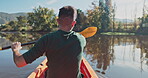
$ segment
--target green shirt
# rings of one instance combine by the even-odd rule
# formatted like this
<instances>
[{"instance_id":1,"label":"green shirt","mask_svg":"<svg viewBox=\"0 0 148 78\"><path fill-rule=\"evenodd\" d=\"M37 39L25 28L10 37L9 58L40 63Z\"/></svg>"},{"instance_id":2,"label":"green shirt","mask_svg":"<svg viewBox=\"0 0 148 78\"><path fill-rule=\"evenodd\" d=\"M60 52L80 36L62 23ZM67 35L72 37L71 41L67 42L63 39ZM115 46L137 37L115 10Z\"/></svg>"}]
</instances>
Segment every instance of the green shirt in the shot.
<instances>
[{"instance_id":1,"label":"green shirt","mask_svg":"<svg viewBox=\"0 0 148 78\"><path fill-rule=\"evenodd\" d=\"M35 45L29 51L24 54L23 53L24 60L25 58L26 63L30 63L34 61L36 59L41 56L45 53L48 60L47 67L48 65L48 69L49 68L47 73L50 78L81 78L80 75L80 66L83 50L86 44L86 41L84 37L80 34L73 31L67 32L60 30L58 30L58 31L44 35L43 37L39 39Z\"/></svg>"}]
</instances>

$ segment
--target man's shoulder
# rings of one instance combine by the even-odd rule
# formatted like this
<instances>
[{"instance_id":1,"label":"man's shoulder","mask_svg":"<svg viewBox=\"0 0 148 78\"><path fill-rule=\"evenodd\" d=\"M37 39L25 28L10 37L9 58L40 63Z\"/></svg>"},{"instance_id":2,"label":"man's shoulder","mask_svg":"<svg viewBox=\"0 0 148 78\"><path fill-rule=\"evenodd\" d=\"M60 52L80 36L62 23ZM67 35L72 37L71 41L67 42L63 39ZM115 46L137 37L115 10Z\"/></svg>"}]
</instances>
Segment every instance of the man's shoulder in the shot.
<instances>
[{"instance_id":1,"label":"man's shoulder","mask_svg":"<svg viewBox=\"0 0 148 78\"><path fill-rule=\"evenodd\" d=\"M76 35L79 37L77 38L84 39L86 38L81 34L77 32L75 32L75 36Z\"/></svg>"},{"instance_id":2,"label":"man's shoulder","mask_svg":"<svg viewBox=\"0 0 148 78\"><path fill-rule=\"evenodd\" d=\"M82 44L86 45L86 38L81 34L77 32L74 33L76 34L78 39L81 43Z\"/></svg>"},{"instance_id":3,"label":"man's shoulder","mask_svg":"<svg viewBox=\"0 0 148 78\"><path fill-rule=\"evenodd\" d=\"M53 38L53 35L54 37L56 32L51 32L49 33L48 33L42 36L39 40L47 40L48 38L48 40Z\"/></svg>"},{"instance_id":4,"label":"man's shoulder","mask_svg":"<svg viewBox=\"0 0 148 78\"><path fill-rule=\"evenodd\" d=\"M51 32L44 35L43 37L51 37L56 35L57 33L57 31L53 31L55 32Z\"/></svg>"}]
</instances>

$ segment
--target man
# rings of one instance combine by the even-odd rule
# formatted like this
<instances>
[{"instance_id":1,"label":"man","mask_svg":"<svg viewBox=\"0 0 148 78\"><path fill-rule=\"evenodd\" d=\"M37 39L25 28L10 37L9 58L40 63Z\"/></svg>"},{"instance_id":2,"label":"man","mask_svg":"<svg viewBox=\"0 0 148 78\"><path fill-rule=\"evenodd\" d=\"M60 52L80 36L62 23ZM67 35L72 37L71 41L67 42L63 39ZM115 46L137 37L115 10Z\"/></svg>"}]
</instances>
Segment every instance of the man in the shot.
<instances>
[{"instance_id":1,"label":"man","mask_svg":"<svg viewBox=\"0 0 148 78\"><path fill-rule=\"evenodd\" d=\"M22 47L20 42L16 42L12 44L12 48L14 60L15 63L18 67L22 67L30 63L31 63L36 59L41 56L45 53L48 60L47 65L49 69L47 71L47 77L45 78L82 78L80 71L80 66L82 55L83 50L86 44L85 38L80 34L73 31L72 30L74 26L76 23L75 18L76 20L77 13L76 9L71 6L64 6L66 7L62 7L59 11L59 13L57 21L59 25L59 30L55 32L44 35L43 37L39 39L35 45L30 50L23 54L20 54L19 51Z\"/></svg>"}]
</instances>

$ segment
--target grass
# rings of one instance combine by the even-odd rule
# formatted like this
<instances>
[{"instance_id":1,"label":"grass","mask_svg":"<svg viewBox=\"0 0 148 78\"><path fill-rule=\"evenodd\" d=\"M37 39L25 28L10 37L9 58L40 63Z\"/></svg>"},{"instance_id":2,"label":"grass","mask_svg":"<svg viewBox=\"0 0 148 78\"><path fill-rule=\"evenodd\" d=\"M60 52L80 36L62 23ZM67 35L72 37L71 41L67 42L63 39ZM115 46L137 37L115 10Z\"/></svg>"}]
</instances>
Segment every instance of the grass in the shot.
<instances>
[{"instance_id":1,"label":"grass","mask_svg":"<svg viewBox=\"0 0 148 78\"><path fill-rule=\"evenodd\" d=\"M131 33L121 32L105 32L100 34L105 35L135 35L135 33Z\"/></svg>"}]
</instances>

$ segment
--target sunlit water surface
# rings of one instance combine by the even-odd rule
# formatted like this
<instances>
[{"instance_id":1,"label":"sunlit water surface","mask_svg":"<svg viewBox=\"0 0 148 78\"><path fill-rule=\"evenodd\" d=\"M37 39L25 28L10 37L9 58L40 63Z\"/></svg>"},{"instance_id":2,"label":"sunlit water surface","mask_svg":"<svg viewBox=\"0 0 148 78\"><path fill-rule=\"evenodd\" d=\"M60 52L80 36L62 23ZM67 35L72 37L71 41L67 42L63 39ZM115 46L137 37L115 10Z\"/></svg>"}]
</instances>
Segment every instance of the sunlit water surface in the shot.
<instances>
[{"instance_id":1,"label":"sunlit water surface","mask_svg":"<svg viewBox=\"0 0 148 78\"><path fill-rule=\"evenodd\" d=\"M112 36L98 35L94 35L96 36L87 39L87 44L84 53L84 57L86 58L93 68L98 75L101 75L108 78L148 78L148 36ZM31 64L22 68L17 68L14 63L11 49L6 49L8 50L4 50L0 51L1 55L0 53L0 78L26 78L40 63L46 57L41 57ZM44 34L42 33L1 33L0 36L0 46L6 46L11 44L12 42L19 41L23 43L24 43L36 40L42 36ZM32 45L30 46L25 46L21 51L22 54L32 47Z\"/></svg>"}]
</instances>

